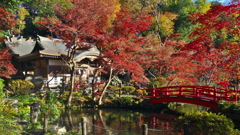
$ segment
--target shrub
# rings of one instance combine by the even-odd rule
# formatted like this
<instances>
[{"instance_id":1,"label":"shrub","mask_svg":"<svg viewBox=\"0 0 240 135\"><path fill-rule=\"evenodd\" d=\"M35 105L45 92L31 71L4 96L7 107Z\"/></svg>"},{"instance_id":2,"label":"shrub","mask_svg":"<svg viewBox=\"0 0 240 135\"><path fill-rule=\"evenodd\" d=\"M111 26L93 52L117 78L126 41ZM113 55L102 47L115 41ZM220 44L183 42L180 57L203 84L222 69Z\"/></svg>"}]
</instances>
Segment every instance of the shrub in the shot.
<instances>
[{"instance_id":1,"label":"shrub","mask_svg":"<svg viewBox=\"0 0 240 135\"><path fill-rule=\"evenodd\" d=\"M27 129L31 130L34 129L42 129L43 128L43 124L42 126L40 122L36 122L34 123L30 123L27 127Z\"/></svg>"},{"instance_id":2,"label":"shrub","mask_svg":"<svg viewBox=\"0 0 240 135\"><path fill-rule=\"evenodd\" d=\"M4 97L5 95L3 91L3 87L5 86L3 82L4 82L4 80L0 78L0 99Z\"/></svg>"},{"instance_id":3,"label":"shrub","mask_svg":"<svg viewBox=\"0 0 240 135\"><path fill-rule=\"evenodd\" d=\"M135 93L136 88L132 86L124 86L122 89L123 93L128 94L133 94L134 91Z\"/></svg>"},{"instance_id":4,"label":"shrub","mask_svg":"<svg viewBox=\"0 0 240 135\"><path fill-rule=\"evenodd\" d=\"M20 135L22 131L22 127L16 123L15 117L17 114L16 110L13 108L12 108L10 103L8 103L0 102L0 134L3 135L8 135L6 134L13 135Z\"/></svg>"},{"instance_id":5,"label":"shrub","mask_svg":"<svg viewBox=\"0 0 240 135\"><path fill-rule=\"evenodd\" d=\"M122 94L122 91L120 87L109 85L108 88L108 92L110 93L114 93L112 94L116 95Z\"/></svg>"},{"instance_id":6,"label":"shrub","mask_svg":"<svg viewBox=\"0 0 240 135\"><path fill-rule=\"evenodd\" d=\"M153 78L149 81L151 81L148 85L149 88L157 87L161 87L162 86L166 83L166 79L162 77L157 77L159 78Z\"/></svg>"},{"instance_id":7,"label":"shrub","mask_svg":"<svg viewBox=\"0 0 240 135\"><path fill-rule=\"evenodd\" d=\"M22 95L23 94L27 94L29 93L31 88L34 88L34 84L27 80L16 79L16 80L11 79L11 80L8 81L8 86L13 92L13 94L18 94Z\"/></svg>"},{"instance_id":8,"label":"shrub","mask_svg":"<svg viewBox=\"0 0 240 135\"><path fill-rule=\"evenodd\" d=\"M22 129L21 125L17 124L15 121L15 120L7 118L1 117L0 118L0 134L3 135L8 135L6 134L13 135L21 135Z\"/></svg>"},{"instance_id":9,"label":"shrub","mask_svg":"<svg viewBox=\"0 0 240 135\"><path fill-rule=\"evenodd\" d=\"M47 92L47 96L45 100L46 101L42 103L41 106L40 111L41 109L41 114L47 113L50 118L51 118L50 121L53 121L57 119L60 115L60 110L59 110L57 105L59 104L57 99L56 97L56 93L53 92L49 90Z\"/></svg>"},{"instance_id":10,"label":"shrub","mask_svg":"<svg viewBox=\"0 0 240 135\"><path fill-rule=\"evenodd\" d=\"M144 96L148 95L148 92L145 90L138 89L137 91L136 89L136 95L139 96Z\"/></svg>"},{"instance_id":11,"label":"shrub","mask_svg":"<svg viewBox=\"0 0 240 135\"><path fill-rule=\"evenodd\" d=\"M30 96L30 95L27 94L23 94L15 97L19 99L19 102L23 103L22 104L26 106L27 105L31 105L33 102Z\"/></svg>"},{"instance_id":12,"label":"shrub","mask_svg":"<svg viewBox=\"0 0 240 135\"><path fill-rule=\"evenodd\" d=\"M122 97L118 98L118 101L121 107L125 107L132 106L133 105L133 101L135 101L130 97Z\"/></svg>"},{"instance_id":13,"label":"shrub","mask_svg":"<svg viewBox=\"0 0 240 135\"><path fill-rule=\"evenodd\" d=\"M234 123L224 115L214 113L210 112L203 111L201 112L199 111L191 114L187 114L184 116L180 116L179 119L179 123L177 123L177 126L182 125L185 123L188 123L189 130L189 134L199 135L205 134L218 135L227 135L225 134L231 135L235 135L238 131L234 129ZM182 128L181 126L180 129Z\"/></svg>"},{"instance_id":14,"label":"shrub","mask_svg":"<svg viewBox=\"0 0 240 135\"><path fill-rule=\"evenodd\" d=\"M230 112L240 112L240 107L239 106L235 104L230 104L232 105L228 108Z\"/></svg>"}]
</instances>

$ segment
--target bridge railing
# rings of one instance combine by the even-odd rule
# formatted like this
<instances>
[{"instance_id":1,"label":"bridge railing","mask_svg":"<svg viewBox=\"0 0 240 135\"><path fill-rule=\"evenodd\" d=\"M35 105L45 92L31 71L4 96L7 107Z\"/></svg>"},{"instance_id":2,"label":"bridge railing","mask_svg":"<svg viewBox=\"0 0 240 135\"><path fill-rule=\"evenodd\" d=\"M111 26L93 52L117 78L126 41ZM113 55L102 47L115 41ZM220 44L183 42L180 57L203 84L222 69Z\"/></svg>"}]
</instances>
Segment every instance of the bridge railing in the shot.
<instances>
[{"instance_id":1,"label":"bridge railing","mask_svg":"<svg viewBox=\"0 0 240 135\"><path fill-rule=\"evenodd\" d=\"M227 89L214 87L204 86L171 86L167 87L158 87L150 89L142 89L145 90L149 93L148 94L147 96L143 96L143 98L152 98L171 97L175 97L173 96L180 97L189 97L198 99L211 101L214 102L218 102L222 100L228 101L230 102L235 101L237 104L238 100L238 93L230 90L226 88Z\"/></svg>"}]
</instances>

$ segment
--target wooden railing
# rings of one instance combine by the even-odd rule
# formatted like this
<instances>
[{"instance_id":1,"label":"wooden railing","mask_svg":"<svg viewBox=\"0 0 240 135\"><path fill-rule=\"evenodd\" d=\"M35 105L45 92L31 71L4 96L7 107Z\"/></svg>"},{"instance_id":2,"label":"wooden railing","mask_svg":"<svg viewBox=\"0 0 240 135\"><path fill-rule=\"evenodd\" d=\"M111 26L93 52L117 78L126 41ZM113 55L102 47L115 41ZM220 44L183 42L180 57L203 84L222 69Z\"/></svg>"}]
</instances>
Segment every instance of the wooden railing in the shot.
<instances>
[{"instance_id":1,"label":"wooden railing","mask_svg":"<svg viewBox=\"0 0 240 135\"><path fill-rule=\"evenodd\" d=\"M235 102L237 105L238 99L238 92L232 91L226 88L221 88L205 86L171 86L167 87L158 87L150 89L143 89L141 90L145 90L149 93L148 94L147 96L141 96L144 98L154 99L159 98L174 97L178 98L179 97L185 97L197 99L204 100L211 102L218 103L218 102L224 100L224 101Z\"/></svg>"}]
</instances>

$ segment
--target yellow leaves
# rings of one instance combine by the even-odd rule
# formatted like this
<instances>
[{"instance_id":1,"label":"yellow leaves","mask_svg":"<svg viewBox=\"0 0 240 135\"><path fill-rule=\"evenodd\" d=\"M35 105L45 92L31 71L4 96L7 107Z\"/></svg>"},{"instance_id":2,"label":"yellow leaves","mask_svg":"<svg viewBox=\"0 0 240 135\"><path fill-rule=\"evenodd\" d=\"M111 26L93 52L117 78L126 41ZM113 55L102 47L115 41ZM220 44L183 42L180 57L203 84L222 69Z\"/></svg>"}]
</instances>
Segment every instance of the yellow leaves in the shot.
<instances>
[{"instance_id":1,"label":"yellow leaves","mask_svg":"<svg viewBox=\"0 0 240 135\"><path fill-rule=\"evenodd\" d=\"M24 20L25 18L25 16L29 15L29 13L24 7L20 7L18 10L18 16L19 20Z\"/></svg>"},{"instance_id":2,"label":"yellow leaves","mask_svg":"<svg viewBox=\"0 0 240 135\"><path fill-rule=\"evenodd\" d=\"M101 0L101 2L106 3L106 4L111 6L111 4L114 8L112 15L113 14L114 14L120 11L121 6L119 2L119 0Z\"/></svg>"},{"instance_id":3,"label":"yellow leaves","mask_svg":"<svg viewBox=\"0 0 240 135\"><path fill-rule=\"evenodd\" d=\"M201 12L205 13L206 12L210 9L211 3L206 1L207 0L197 0L196 2L197 8L197 12Z\"/></svg>"},{"instance_id":4,"label":"yellow leaves","mask_svg":"<svg viewBox=\"0 0 240 135\"><path fill-rule=\"evenodd\" d=\"M34 84L29 81L25 80L17 79L15 80L10 80L8 85L11 90L13 90L13 92L17 92L23 94L25 94L29 92L31 88L34 88Z\"/></svg>"},{"instance_id":5,"label":"yellow leaves","mask_svg":"<svg viewBox=\"0 0 240 135\"><path fill-rule=\"evenodd\" d=\"M108 20L107 21L107 28L111 28L112 26L112 22L115 18L116 17L116 13L120 11L121 5L119 2L119 0L101 0L101 2L105 3L110 6L113 6L113 11L109 11L109 14L107 16Z\"/></svg>"},{"instance_id":6,"label":"yellow leaves","mask_svg":"<svg viewBox=\"0 0 240 135\"><path fill-rule=\"evenodd\" d=\"M159 16L156 16L153 18L153 22L157 23L155 24L158 25L160 32L162 36L166 37L174 33L174 20L178 19L177 18L177 14L175 14L168 12L164 12L166 13L161 14L163 13L159 14Z\"/></svg>"},{"instance_id":7,"label":"yellow leaves","mask_svg":"<svg viewBox=\"0 0 240 135\"><path fill-rule=\"evenodd\" d=\"M20 31L24 29L25 27L25 21L24 20L27 15L29 15L29 12L23 7L19 7L18 12L18 17L19 19L17 23L16 22L18 29L19 34L20 32Z\"/></svg>"},{"instance_id":8,"label":"yellow leaves","mask_svg":"<svg viewBox=\"0 0 240 135\"><path fill-rule=\"evenodd\" d=\"M16 114L16 110L15 109L11 107L10 103L6 103L2 101L0 101L0 114Z\"/></svg>"},{"instance_id":9,"label":"yellow leaves","mask_svg":"<svg viewBox=\"0 0 240 135\"><path fill-rule=\"evenodd\" d=\"M119 1L121 5L121 7L123 7L127 9L129 11L134 13L139 12L149 13L152 7L152 5L151 4L153 0L119 0Z\"/></svg>"}]
</instances>

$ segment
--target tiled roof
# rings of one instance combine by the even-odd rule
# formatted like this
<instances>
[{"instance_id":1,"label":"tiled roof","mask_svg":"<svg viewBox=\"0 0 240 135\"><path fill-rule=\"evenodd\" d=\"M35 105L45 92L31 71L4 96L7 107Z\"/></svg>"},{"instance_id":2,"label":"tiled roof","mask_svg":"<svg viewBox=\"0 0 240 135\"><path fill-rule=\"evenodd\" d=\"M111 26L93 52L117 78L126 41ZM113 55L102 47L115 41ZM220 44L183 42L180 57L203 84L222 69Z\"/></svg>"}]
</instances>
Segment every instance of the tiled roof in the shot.
<instances>
[{"instance_id":1,"label":"tiled roof","mask_svg":"<svg viewBox=\"0 0 240 135\"><path fill-rule=\"evenodd\" d=\"M28 40L24 38L16 38L14 37L10 39L6 39L5 41L6 47L10 49L11 50L13 54L21 56L24 55L31 53L35 45L36 41L31 39Z\"/></svg>"},{"instance_id":2,"label":"tiled roof","mask_svg":"<svg viewBox=\"0 0 240 135\"><path fill-rule=\"evenodd\" d=\"M98 47L94 46L93 47L88 50L89 51L84 51L76 53L76 55L74 59L76 60L74 61L80 61L85 58L88 58L93 61L98 55L99 57L100 51L96 48Z\"/></svg>"},{"instance_id":3,"label":"tiled roof","mask_svg":"<svg viewBox=\"0 0 240 135\"><path fill-rule=\"evenodd\" d=\"M38 36L39 38L40 39L36 41L43 46L41 47L44 47L44 50L53 50L66 51L66 49L67 49L65 45L67 43L63 43L62 40L58 39L54 39L52 40L47 37Z\"/></svg>"},{"instance_id":4,"label":"tiled roof","mask_svg":"<svg viewBox=\"0 0 240 135\"><path fill-rule=\"evenodd\" d=\"M55 58L56 56L65 55L67 54L67 49L65 45L67 43L63 43L61 39L50 39L47 37L38 36L37 40L27 40L23 38L17 39L19 38L13 38L6 40L5 41L6 46L15 54L20 56L19 58L23 60L32 59L39 57L50 56L48 57L53 56ZM100 53L98 49L94 46L93 47L88 50L89 51L84 51L76 52L75 60L78 61L80 61L85 58L91 58L95 59Z\"/></svg>"}]
</instances>

